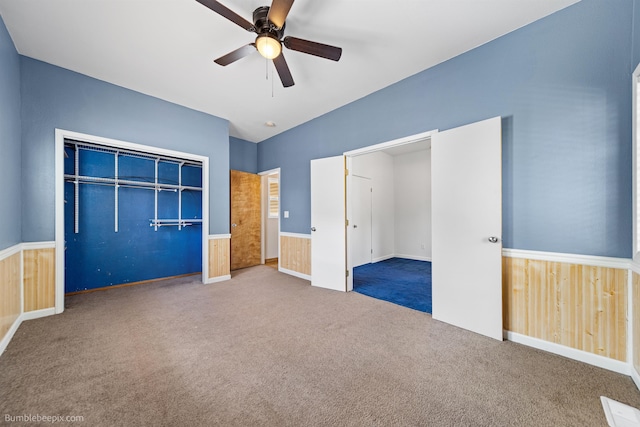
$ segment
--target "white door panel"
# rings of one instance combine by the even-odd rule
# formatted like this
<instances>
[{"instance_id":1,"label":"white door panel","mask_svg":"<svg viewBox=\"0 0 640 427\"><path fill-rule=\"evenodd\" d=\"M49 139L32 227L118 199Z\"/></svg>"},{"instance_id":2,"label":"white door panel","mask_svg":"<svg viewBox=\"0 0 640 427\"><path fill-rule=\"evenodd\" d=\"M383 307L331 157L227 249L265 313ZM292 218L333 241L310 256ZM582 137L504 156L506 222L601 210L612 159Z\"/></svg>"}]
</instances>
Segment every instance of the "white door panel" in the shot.
<instances>
[{"instance_id":1,"label":"white door panel","mask_svg":"<svg viewBox=\"0 0 640 427\"><path fill-rule=\"evenodd\" d=\"M352 267L356 267L365 264L371 263L372 257L372 204L371 179L358 176L351 176L351 182L352 186L350 194L352 198L352 215L350 222L352 240L351 241L353 245L350 252L353 257L353 262Z\"/></svg>"},{"instance_id":2,"label":"white door panel","mask_svg":"<svg viewBox=\"0 0 640 427\"><path fill-rule=\"evenodd\" d=\"M498 117L435 134L432 138L432 213L433 287L432 292L433 318L478 333L497 339L503 340L502 309L502 252L501 235L502 231L501 152L501 118ZM497 243L489 241L497 236Z\"/></svg>"},{"instance_id":3,"label":"white door panel","mask_svg":"<svg viewBox=\"0 0 640 427\"><path fill-rule=\"evenodd\" d=\"M346 291L345 204L345 165L343 155L329 158L311 160L311 261L311 285L341 291Z\"/></svg>"}]
</instances>

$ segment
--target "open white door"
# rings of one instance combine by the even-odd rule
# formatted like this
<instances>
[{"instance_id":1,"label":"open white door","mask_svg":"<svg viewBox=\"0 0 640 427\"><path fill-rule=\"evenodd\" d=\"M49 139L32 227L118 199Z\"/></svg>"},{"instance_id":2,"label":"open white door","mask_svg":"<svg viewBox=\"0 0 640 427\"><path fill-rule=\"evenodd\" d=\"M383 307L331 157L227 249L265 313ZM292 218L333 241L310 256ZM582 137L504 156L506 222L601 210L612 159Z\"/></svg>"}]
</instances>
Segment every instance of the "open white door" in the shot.
<instances>
[{"instance_id":1,"label":"open white door","mask_svg":"<svg viewBox=\"0 0 640 427\"><path fill-rule=\"evenodd\" d=\"M335 290L346 291L345 199L345 161L343 155L321 159L311 160L311 271L311 285Z\"/></svg>"},{"instance_id":2,"label":"open white door","mask_svg":"<svg viewBox=\"0 0 640 427\"><path fill-rule=\"evenodd\" d=\"M432 235L433 286L432 290L433 318L499 340L503 340L502 301L502 219L501 118L497 117L435 134L432 138Z\"/></svg>"}]
</instances>

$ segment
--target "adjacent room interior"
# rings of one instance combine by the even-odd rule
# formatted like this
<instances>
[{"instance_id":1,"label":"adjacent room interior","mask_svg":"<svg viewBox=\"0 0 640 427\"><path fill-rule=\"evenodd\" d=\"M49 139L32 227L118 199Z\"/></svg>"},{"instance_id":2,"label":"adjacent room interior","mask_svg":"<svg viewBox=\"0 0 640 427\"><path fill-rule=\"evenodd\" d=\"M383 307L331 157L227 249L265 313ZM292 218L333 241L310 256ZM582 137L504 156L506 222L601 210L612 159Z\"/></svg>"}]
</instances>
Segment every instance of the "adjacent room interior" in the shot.
<instances>
[{"instance_id":1,"label":"adjacent room interior","mask_svg":"<svg viewBox=\"0 0 640 427\"><path fill-rule=\"evenodd\" d=\"M348 254L353 260L353 291L426 312L431 314L431 196L430 139L351 156L350 187L347 193L347 202L352 209L349 227L351 232L348 244Z\"/></svg>"}]
</instances>

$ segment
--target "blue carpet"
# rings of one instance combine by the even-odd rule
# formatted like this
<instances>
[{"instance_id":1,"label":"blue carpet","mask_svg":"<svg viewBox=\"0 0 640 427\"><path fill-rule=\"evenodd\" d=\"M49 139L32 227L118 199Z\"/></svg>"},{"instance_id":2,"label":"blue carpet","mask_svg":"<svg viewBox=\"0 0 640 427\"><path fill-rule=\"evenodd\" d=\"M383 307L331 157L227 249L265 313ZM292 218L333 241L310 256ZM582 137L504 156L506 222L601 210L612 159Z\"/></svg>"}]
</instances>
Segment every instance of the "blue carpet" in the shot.
<instances>
[{"instance_id":1,"label":"blue carpet","mask_svg":"<svg viewBox=\"0 0 640 427\"><path fill-rule=\"evenodd\" d=\"M354 291L372 297L424 312L432 313L432 277L431 262L411 260L400 258L393 258L381 262L359 266L353 269L354 279Z\"/></svg>"}]
</instances>

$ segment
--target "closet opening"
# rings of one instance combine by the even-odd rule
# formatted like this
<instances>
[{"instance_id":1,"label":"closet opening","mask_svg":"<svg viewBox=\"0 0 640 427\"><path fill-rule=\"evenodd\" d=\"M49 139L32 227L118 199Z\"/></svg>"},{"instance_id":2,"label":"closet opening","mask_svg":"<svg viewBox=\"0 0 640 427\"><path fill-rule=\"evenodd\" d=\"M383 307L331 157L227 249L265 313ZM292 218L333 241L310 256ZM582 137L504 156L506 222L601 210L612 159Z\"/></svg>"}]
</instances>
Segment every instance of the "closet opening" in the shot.
<instances>
[{"instance_id":1,"label":"closet opening","mask_svg":"<svg viewBox=\"0 0 640 427\"><path fill-rule=\"evenodd\" d=\"M201 275L206 278L207 252L205 225L208 221L208 165L205 157L63 131L56 131L56 313L64 309L64 295L114 288L181 276Z\"/></svg>"}]
</instances>

